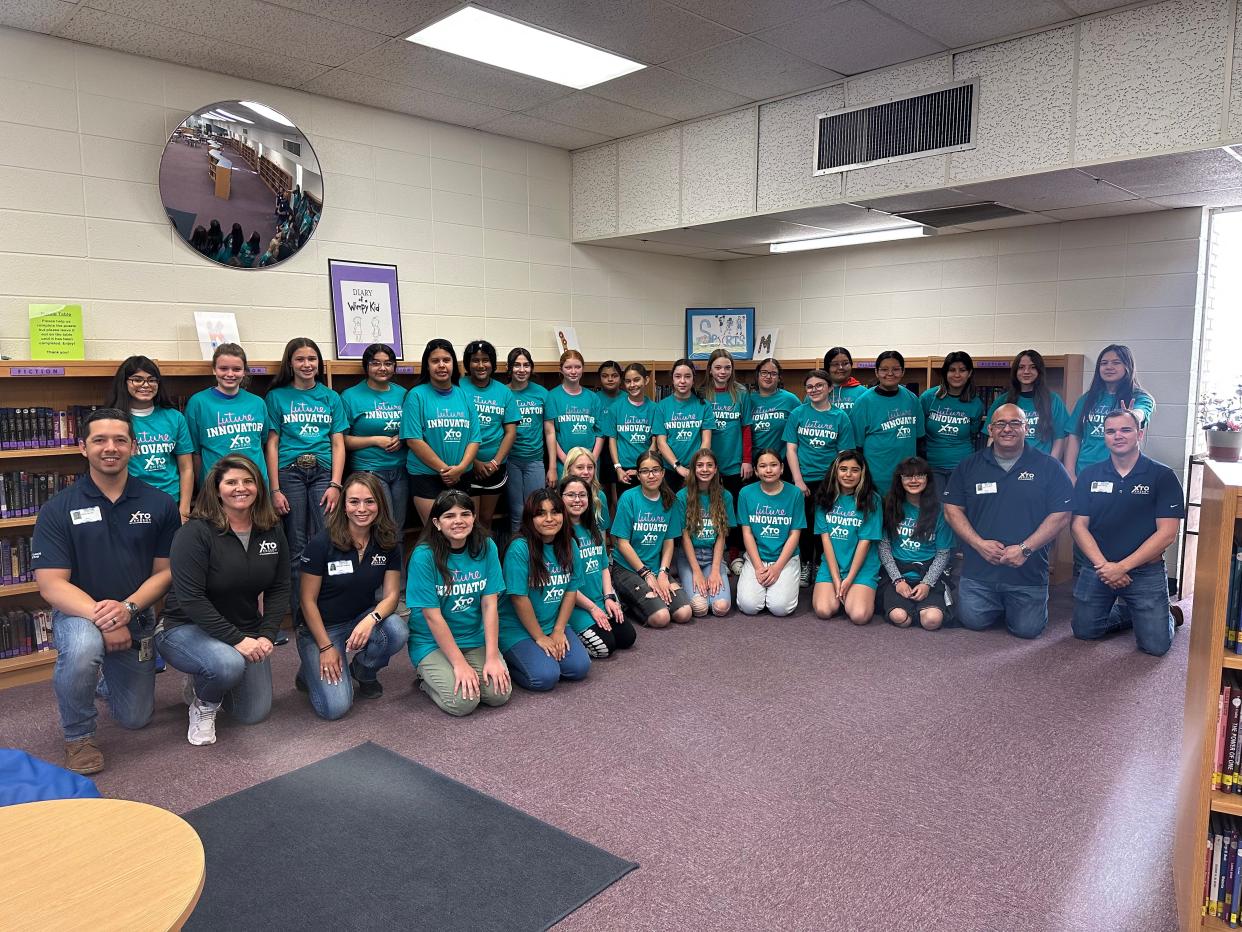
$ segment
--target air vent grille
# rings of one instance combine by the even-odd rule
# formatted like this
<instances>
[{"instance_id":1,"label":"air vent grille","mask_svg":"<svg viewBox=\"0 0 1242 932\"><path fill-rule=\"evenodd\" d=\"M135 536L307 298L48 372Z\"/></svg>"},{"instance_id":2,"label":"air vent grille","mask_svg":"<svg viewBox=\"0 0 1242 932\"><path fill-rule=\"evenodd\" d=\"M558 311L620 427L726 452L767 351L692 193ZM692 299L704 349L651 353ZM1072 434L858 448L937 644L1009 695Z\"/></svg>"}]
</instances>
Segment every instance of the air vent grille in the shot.
<instances>
[{"instance_id":1,"label":"air vent grille","mask_svg":"<svg viewBox=\"0 0 1242 932\"><path fill-rule=\"evenodd\" d=\"M965 205L916 211L897 212L893 215L935 228L940 228L1022 215L1027 212L993 202L981 202Z\"/></svg>"},{"instance_id":2,"label":"air vent grille","mask_svg":"<svg viewBox=\"0 0 1242 932\"><path fill-rule=\"evenodd\" d=\"M815 174L823 174L974 147L976 82L968 82L937 91L870 106L853 108L822 115L818 118Z\"/></svg>"},{"instance_id":3,"label":"air vent grille","mask_svg":"<svg viewBox=\"0 0 1242 932\"><path fill-rule=\"evenodd\" d=\"M300 143L289 140L282 140L284 149L294 155L299 157L301 154L301 147Z\"/></svg>"}]
</instances>

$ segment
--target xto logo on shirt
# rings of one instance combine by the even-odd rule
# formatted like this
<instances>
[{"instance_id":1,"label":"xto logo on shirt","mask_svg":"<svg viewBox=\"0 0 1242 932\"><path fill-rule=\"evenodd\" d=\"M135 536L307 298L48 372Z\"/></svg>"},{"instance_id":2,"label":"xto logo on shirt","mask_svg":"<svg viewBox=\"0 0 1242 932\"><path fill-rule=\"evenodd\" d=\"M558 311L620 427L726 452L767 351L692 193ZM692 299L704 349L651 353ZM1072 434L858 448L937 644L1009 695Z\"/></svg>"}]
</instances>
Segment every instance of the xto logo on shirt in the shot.
<instances>
[{"instance_id":1,"label":"xto logo on shirt","mask_svg":"<svg viewBox=\"0 0 1242 932\"><path fill-rule=\"evenodd\" d=\"M1140 484L1141 485L1135 485L1131 490L1131 494L1146 495L1150 494L1151 490L1149 486Z\"/></svg>"},{"instance_id":2,"label":"xto logo on shirt","mask_svg":"<svg viewBox=\"0 0 1242 932\"><path fill-rule=\"evenodd\" d=\"M1032 472L1028 471L1023 471L1017 476L1018 480L1023 481L1031 481L1036 479L1036 475Z\"/></svg>"},{"instance_id":3,"label":"xto logo on shirt","mask_svg":"<svg viewBox=\"0 0 1242 932\"><path fill-rule=\"evenodd\" d=\"M474 596L456 596L450 608L450 612L461 612L467 609L474 603Z\"/></svg>"},{"instance_id":4,"label":"xto logo on shirt","mask_svg":"<svg viewBox=\"0 0 1242 932\"><path fill-rule=\"evenodd\" d=\"M129 525L150 525L152 522L152 515L146 512L138 511L131 514Z\"/></svg>"},{"instance_id":5,"label":"xto logo on shirt","mask_svg":"<svg viewBox=\"0 0 1242 932\"><path fill-rule=\"evenodd\" d=\"M387 560L386 555L381 554L377 554L372 556L371 566L387 566Z\"/></svg>"},{"instance_id":6,"label":"xto logo on shirt","mask_svg":"<svg viewBox=\"0 0 1242 932\"><path fill-rule=\"evenodd\" d=\"M276 541L261 541L258 553L261 555L275 555L279 549Z\"/></svg>"},{"instance_id":7,"label":"xto logo on shirt","mask_svg":"<svg viewBox=\"0 0 1242 932\"><path fill-rule=\"evenodd\" d=\"M251 444L251 437L247 434L235 434L232 438L229 445L229 449L249 448Z\"/></svg>"},{"instance_id":8,"label":"xto logo on shirt","mask_svg":"<svg viewBox=\"0 0 1242 932\"><path fill-rule=\"evenodd\" d=\"M145 461L143 469L150 472L164 469L167 464L167 457L158 455L151 455Z\"/></svg>"}]
</instances>

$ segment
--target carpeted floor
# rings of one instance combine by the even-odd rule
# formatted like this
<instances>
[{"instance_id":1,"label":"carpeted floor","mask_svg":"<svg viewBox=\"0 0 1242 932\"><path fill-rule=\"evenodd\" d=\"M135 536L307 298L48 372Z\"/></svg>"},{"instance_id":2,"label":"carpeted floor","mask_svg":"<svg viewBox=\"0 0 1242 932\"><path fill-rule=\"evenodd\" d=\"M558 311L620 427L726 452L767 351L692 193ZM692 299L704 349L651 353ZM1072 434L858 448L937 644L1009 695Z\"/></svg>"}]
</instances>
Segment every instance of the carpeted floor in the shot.
<instances>
[{"instance_id":1,"label":"carpeted floor","mask_svg":"<svg viewBox=\"0 0 1242 932\"><path fill-rule=\"evenodd\" d=\"M247 240L257 230L264 250L275 233L275 196L263 181L233 149L227 147L222 151L235 165L231 179L231 197L227 200L218 199L214 193L214 185L208 173L208 145L193 148L181 143L167 145L161 162L160 175L161 197L164 205L194 216L190 227L200 225L207 227L212 219L218 219L225 234L229 233L234 222L240 222Z\"/></svg>"},{"instance_id":2,"label":"carpeted floor","mask_svg":"<svg viewBox=\"0 0 1242 932\"><path fill-rule=\"evenodd\" d=\"M319 722L292 684L296 658L291 646L277 649L277 701L270 721L248 729L222 721L216 747L188 746L178 673L160 676L155 721L141 732L124 733L101 715L108 769L97 780L105 795L148 801L181 812L371 739L642 866L557 926L566 930L748 929L955 932L1109 929L1160 932L1176 928L1171 877L1173 809L1188 637L1184 627L1166 658L1136 653L1131 635L1085 644L1069 637L1067 592L1057 591L1051 629L1037 642L955 629L935 633L817 621L808 611L790 619L729 617L664 631L641 631L634 651L596 665L587 680L542 696L520 692L508 706L457 721L439 712L416 690L404 655L384 675L385 697L358 706L340 723ZM0 740L59 763L62 746L49 684L0 692Z\"/></svg>"}]
</instances>

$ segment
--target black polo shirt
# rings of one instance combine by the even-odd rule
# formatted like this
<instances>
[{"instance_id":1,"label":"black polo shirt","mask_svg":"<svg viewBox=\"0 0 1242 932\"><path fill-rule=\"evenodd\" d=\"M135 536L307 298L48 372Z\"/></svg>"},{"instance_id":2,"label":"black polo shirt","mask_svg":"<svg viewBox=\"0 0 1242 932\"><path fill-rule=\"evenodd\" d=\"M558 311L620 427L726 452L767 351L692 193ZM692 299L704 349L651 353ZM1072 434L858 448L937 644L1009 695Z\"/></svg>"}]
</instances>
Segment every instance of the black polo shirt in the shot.
<instances>
[{"instance_id":1,"label":"black polo shirt","mask_svg":"<svg viewBox=\"0 0 1242 932\"><path fill-rule=\"evenodd\" d=\"M40 507L32 540L32 569L70 569L70 582L96 600L126 600L152 575L153 560L170 556L172 538L181 525L178 507L170 496L131 476L116 503L109 500L91 479L89 472Z\"/></svg>"},{"instance_id":2,"label":"black polo shirt","mask_svg":"<svg viewBox=\"0 0 1242 932\"><path fill-rule=\"evenodd\" d=\"M1029 445L1024 445L1024 452L1008 472L997 463L993 448L989 447L966 458L953 471L942 497L943 502L963 507L970 525L982 538L999 541L1006 546L1021 543L1038 528L1051 513L1071 511L1073 486L1060 462ZM989 564L972 548L966 547L962 576L981 582L1023 586L1047 585L1048 580L1048 544L1033 553L1020 568Z\"/></svg>"},{"instance_id":3,"label":"black polo shirt","mask_svg":"<svg viewBox=\"0 0 1242 932\"><path fill-rule=\"evenodd\" d=\"M1167 466L1140 454L1132 470L1124 478L1117 472L1111 458L1084 468L1078 475L1073 502L1074 514L1089 517L1088 529L1106 559L1113 563L1136 551L1156 530L1156 518L1185 518L1183 490L1174 472Z\"/></svg>"},{"instance_id":4,"label":"black polo shirt","mask_svg":"<svg viewBox=\"0 0 1242 932\"><path fill-rule=\"evenodd\" d=\"M326 530L322 530L308 542L301 558L302 572L321 577L321 587L316 603L325 626L356 621L376 604L375 593L382 586L385 572L401 570L401 550L399 545L387 550L379 548L373 536L361 558L353 547L345 552L334 547Z\"/></svg>"}]
</instances>

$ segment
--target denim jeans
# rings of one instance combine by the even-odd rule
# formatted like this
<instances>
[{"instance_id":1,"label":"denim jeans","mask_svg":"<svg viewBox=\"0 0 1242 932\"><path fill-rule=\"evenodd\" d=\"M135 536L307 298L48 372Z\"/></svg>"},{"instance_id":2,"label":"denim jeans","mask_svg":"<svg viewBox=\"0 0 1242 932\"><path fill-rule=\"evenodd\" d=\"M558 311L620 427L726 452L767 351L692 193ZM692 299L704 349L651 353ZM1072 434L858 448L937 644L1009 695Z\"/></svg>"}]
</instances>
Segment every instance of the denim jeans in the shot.
<instances>
[{"instance_id":1,"label":"denim jeans","mask_svg":"<svg viewBox=\"0 0 1242 932\"><path fill-rule=\"evenodd\" d=\"M506 496L511 532L516 533L520 526L521 516L525 501L531 493L546 485L546 469L543 461L530 461L526 462L515 460L511 455L506 464L508 480L506 487Z\"/></svg>"},{"instance_id":2,"label":"denim jeans","mask_svg":"<svg viewBox=\"0 0 1242 932\"><path fill-rule=\"evenodd\" d=\"M270 712L272 701L272 678L269 658L257 663L250 663L232 646L211 636L195 624L185 624L167 630L159 629L156 635L157 646L170 666L193 677L195 696L206 703L224 702L225 711L241 724L255 724L264 720Z\"/></svg>"},{"instance_id":3,"label":"denim jeans","mask_svg":"<svg viewBox=\"0 0 1242 932\"><path fill-rule=\"evenodd\" d=\"M375 476L380 482L387 497L389 506L399 534L404 531L410 496L408 478L408 474L403 466L397 469L385 470L363 470Z\"/></svg>"},{"instance_id":4,"label":"denim jeans","mask_svg":"<svg viewBox=\"0 0 1242 932\"><path fill-rule=\"evenodd\" d=\"M307 687L312 708L322 719L333 720L343 717L351 708L353 696L352 678L348 669L343 669L340 681L335 684L329 684L321 678L319 660L320 653L318 645L307 628L298 628L297 643L301 662L300 673ZM354 657L360 681L374 682L379 671L388 665L390 658L405 647L408 637L408 624L399 616L393 613L374 627L365 648ZM346 642L358 622L354 621L328 625L324 628L343 661L346 655Z\"/></svg>"},{"instance_id":5,"label":"denim jeans","mask_svg":"<svg viewBox=\"0 0 1242 932\"><path fill-rule=\"evenodd\" d=\"M1174 622L1169 611L1168 584L1163 560L1130 571L1131 585L1116 591L1105 585L1089 567L1080 573L1074 587L1074 606L1072 626L1074 636L1081 639L1099 639L1112 632L1132 626L1139 650L1157 656L1163 656L1171 646L1174 632Z\"/></svg>"},{"instance_id":6,"label":"denim jeans","mask_svg":"<svg viewBox=\"0 0 1242 932\"><path fill-rule=\"evenodd\" d=\"M984 583L963 576L959 584L957 609L958 619L962 626L972 630L984 630L1003 620L1009 632L1018 637L1028 639L1037 638L1044 630L1048 621L1048 584L1036 586Z\"/></svg>"},{"instance_id":7,"label":"denim jeans","mask_svg":"<svg viewBox=\"0 0 1242 932\"><path fill-rule=\"evenodd\" d=\"M324 527L325 517L319 503L329 487L331 480L331 471L321 466L309 470L291 466L279 470L280 488L289 503L289 513L282 518L289 547L291 577L290 610L296 627L300 619L300 593L299 589L301 557L308 541Z\"/></svg>"},{"instance_id":8,"label":"denim jeans","mask_svg":"<svg viewBox=\"0 0 1242 932\"><path fill-rule=\"evenodd\" d=\"M138 651L132 648L110 652L106 651L102 634L90 619L55 612L53 618L53 639L57 653L53 681L65 741L71 741L94 735L97 726L96 693L101 668L107 687L103 692L113 716L122 727L136 729L145 726L151 718L154 701L154 660L138 661ZM150 613L143 613L128 627L133 640L151 636L155 623Z\"/></svg>"},{"instance_id":9,"label":"denim jeans","mask_svg":"<svg viewBox=\"0 0 1242 932\"><path fill-rule=\"evenodd\" d=\"M509 668L513 682L526 689L534 691L547 691L552 689L560 679L580 680L586 677L591 665L591 660L580 640L573 632L567 629L566 635L568 647L565 657L559 662L551 658L530 638L524 638L504 653L503 657Z\"/></svg>"},{"instance_id":10,"label":"denim jeans","mask_svg":"<svg viewBox=\"0 0 1242 932\"><path fill-rule=\"evenodd\" d=\"M700 616L705 615L710 607L716 615L725 615L732 606L732 598L728 568L724 564L726 555L722 553L719 569L722 586L715 595L700 595L694 590L693 569L686 557L685 553L679 544L676 553L676 563L678 578L684 591L688 596L694 614ZM700 551L696 549L696 558L705 581L709 575L711 570L711 551Z\"/></svg>"}]
</instances>

